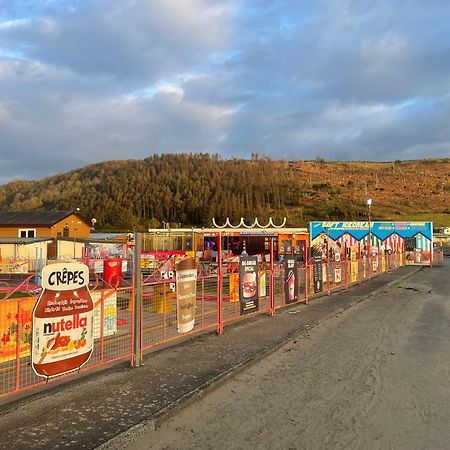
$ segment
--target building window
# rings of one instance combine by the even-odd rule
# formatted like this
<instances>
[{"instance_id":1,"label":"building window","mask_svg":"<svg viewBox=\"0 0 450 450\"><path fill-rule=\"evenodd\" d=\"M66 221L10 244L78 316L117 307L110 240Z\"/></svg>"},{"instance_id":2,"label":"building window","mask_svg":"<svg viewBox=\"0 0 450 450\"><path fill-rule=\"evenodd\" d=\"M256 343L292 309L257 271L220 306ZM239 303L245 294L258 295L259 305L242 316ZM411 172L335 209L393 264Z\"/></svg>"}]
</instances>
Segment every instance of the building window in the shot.
<instances>
[{"instance_id":1,"label":"building window","mask_svg":"<svg viewBox=\"0 0 450 450\"><path fill-rule=\"evenodd\" d=\"M22 238L32 238L36 237L36 230L34 229L19 229L19 233L18 236Z\"/></svg>"}]
</instances>

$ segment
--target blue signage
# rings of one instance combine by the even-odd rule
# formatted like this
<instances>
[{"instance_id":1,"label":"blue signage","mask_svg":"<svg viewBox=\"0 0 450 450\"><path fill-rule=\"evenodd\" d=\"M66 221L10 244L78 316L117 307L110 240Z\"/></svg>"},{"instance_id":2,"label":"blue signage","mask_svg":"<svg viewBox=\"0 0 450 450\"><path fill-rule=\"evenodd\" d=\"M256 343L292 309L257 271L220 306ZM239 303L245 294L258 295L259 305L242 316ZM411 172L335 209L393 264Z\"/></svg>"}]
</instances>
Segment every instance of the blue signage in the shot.
<instances>
[{"instance_id":1,"label":"blue signage","mask_svg":"<svg viewBox=\"0 0 450 450\"><path fill-rule=\"evenodd\" d=\"M382 240L386 239L394 233L403 238L408 238L413 237L419 234L432 241L432 222L376 222L370 222L370 233ZM332 240L337 240L345 234L348 234L357 240L361 240L369 234L369 222L328 222L323 221L319 222L309 222L310 240L314 239L322 234L329 236Z\"/></svg>"}]
</instances>

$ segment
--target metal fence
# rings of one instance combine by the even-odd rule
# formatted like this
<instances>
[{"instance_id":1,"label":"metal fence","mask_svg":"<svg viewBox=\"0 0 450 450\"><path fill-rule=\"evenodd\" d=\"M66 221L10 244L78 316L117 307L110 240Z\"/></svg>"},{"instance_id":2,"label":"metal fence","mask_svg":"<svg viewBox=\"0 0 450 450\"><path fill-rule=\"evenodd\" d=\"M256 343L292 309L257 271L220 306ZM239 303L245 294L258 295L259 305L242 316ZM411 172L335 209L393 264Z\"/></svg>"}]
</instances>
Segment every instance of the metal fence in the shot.
<instances>
[{"instance_id":1,"label":"metal fence","mask_svg":"<svg viewBox=\"0 0 450 450\"><path fill-rule=\"evenodd\" d=\"M49 381L35 375L31 363L32 312L37 299L36 295L31 297L14 298L0 301L0 396L26 390ZM115 289L102 289L92 291L94 306L94 349L89 361L81 370L82 372L106 365L119 360L130 359L132 354L133 317L131 313L133 302L133 288L119 288ZM51 378L51 381L58 381L61 377Z\"/></svg>"},{"instance_id":2,"label":"metal fence","mask_svg":"<svg viewBox=\"0 0 450 450\"><path fill-rule=\"evenodd\" d=\"M92 283L94 289L92 293L94 304L94 351L89 361L80 371L84 372L119 361L129 361L132 366L139 365L144 355L151 350L208 330L213 330L222 335L224 325L259 314L273 315L277 309L283 308L289 305L284 262L273 261L273 247L271 262L259 262L258 267L259 278L258 309L251 314L241 314L239 294L235 286L239 284L239 264L221 264L221 254L216 262L198 263L195 296L195 323L190 331L181 333L178 325L176 283L174 260L168 259L162 262L161 266L142 273L139 263L139 247L135 255L135 266L134 281L129 286L119 287L104 286L98 275ZM31 343L32 311L38 296L31 295L25 298L11 298L0 301L0 397L23 391L46 383L45 379L38 377L31 367L30 347ZM406 264L404 254L386 254L369 258L349 259L338 261L323 261L321 265L322 291L317 293L313 260L298 264L296 270L297 296L295 303L307 303L317 296L330 294L334 291L347 288L351 285L362 283ZM47 380L52 381L77 377L76 373Z\"/></svg>"}]
</instances>

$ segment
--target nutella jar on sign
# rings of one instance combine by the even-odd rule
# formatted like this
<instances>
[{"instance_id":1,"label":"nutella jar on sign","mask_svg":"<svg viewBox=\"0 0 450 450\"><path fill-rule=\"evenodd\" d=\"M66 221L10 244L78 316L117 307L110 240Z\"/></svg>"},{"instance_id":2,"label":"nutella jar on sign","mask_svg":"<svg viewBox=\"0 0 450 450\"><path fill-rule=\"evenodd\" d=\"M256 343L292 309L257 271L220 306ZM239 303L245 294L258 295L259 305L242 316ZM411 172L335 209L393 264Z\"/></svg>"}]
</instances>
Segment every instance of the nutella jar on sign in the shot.
<instances>
[{"instance_id":1,"label":"nutella jar on sign","mask_svg":"<svg viewBox=\"0 0 450 450\"><path fill-rule=\"evenodd\" d=\"M42 292L33 311L32 358L32 366L37 375L44 377L52 377L80 369L90 358L93 348L93 313L94 305L88 288L89 278L89 270L86 265L78 263L58 263L45 266L42 271Z\"/></svg>"}]
</instances>

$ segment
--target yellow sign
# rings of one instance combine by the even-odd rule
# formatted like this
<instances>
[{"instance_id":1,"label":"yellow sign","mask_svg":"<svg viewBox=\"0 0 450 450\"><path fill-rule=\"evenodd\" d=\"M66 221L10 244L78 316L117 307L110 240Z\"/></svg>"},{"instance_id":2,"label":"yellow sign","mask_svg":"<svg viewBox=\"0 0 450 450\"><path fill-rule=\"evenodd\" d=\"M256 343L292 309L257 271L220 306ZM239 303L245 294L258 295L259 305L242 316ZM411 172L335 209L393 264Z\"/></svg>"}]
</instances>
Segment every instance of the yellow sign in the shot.
<instances>
[{"instance_id":1,"label":"yellow sign","mask_svg":"<svg viewBox=\"0 0 450 450\"><path fill-rule=\"evenodd\" d=\"M30 347L32 335L32 320L31 316L36 300L34 297L22 298L0 301L0 363L15 360L17 356L22 357L30 356Z\"/></svg>"},{"instance_id":2,"label":"yellow sign","mask_svg":"<svg viewBox=\"0 0 450 450\"><path fill-rule=\"evenodd\" d=\"M229 276L229 286L230 298L230 302L238 302L239 300L239 274L237 273L230 273Z\"/></svg>"},{"instance_id":3,"label":"yellow sign","mask_svg":"<svg viewBox=\"0 0 450 450\"><path fill-rule=\"evenodd\" d=\"M353 283L357 281L358 269L357 258L356 251L352 250L351 253L351 282Z\"/></svg>"},{"instance_id":4,"label":"yellow sign","mask_svg":"<svg viewBox=\"0 0 450 450\"><path fill-rule=\"evenodd\" d=\"M266 292L266 272L264 271L260 271L258 275L259 277L259 295L260 297L264 297L267 295Z\"/></svg>"}]
</instances>

